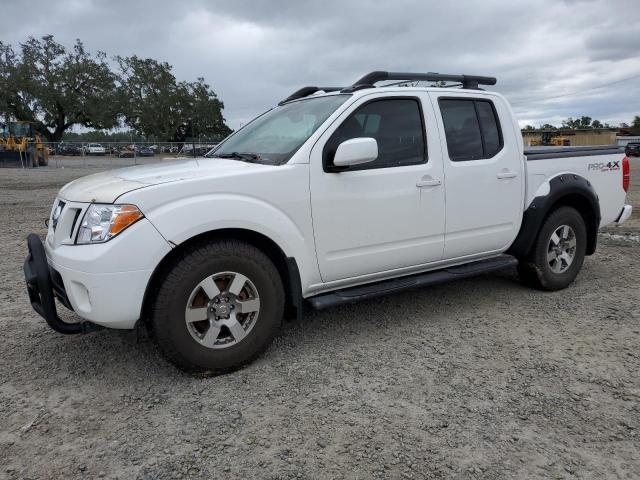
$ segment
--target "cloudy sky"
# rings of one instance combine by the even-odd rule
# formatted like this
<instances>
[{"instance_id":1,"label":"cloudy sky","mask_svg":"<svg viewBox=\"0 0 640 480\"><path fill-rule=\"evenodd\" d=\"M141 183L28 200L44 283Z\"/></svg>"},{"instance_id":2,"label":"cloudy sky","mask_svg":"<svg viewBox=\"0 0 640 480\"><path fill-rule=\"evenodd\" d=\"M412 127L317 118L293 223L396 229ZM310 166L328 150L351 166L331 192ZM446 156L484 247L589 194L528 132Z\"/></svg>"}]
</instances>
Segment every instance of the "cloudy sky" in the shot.
<instances>
[{"instance_id":1,"label":"cloudy sky","mask_svg":"<svg viewBox=\"0 0 640 480\"><path fill-rule=\"evenodd\" d=\"M253 0L180 0L126 0L31 0L26 13L24 2L7 2L2 7L3 17L20 21L2 22L0 40L16 46L28 37L52 33L58 41L69 46L79 37L91 51L101 50L111 55L140 55L170 62L178 79L191 81L202 75L225 103L224 115L233 129L304 85L348 85L370 70L427 71L492 75L499 79L495 89L508 96L522 124L560 123L563 118L585 114L616 125L640 114L640 0L513 0L453 1L397 0L382 2L374 0Z\"/></svg>"}]
</instances>

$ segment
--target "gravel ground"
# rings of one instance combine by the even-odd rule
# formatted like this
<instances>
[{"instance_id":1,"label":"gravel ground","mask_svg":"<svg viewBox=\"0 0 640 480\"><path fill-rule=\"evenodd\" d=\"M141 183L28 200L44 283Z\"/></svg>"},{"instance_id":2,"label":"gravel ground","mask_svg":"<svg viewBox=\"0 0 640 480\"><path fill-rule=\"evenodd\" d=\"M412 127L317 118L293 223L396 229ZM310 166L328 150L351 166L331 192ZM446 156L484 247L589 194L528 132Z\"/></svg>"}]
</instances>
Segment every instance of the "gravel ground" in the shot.
<instances>
[{"instance_id":1,"label":"gravel ground","mask_svg":"<svg viewBox=\"0 0 640 480\"><path fill-rule=\"evenodd\" d=\"M637 305L640 282L640 161L633 159L632 201L637 211L629 223L601 234L598 254L588 258L575 284L561 292L543 293L525 288L510 271L308 315L303 323L287 323L268 353L242 371L214 378L193 378L176 370L161 358L144 332L103 331L83 336L61 336L48 329L28 303L21 273L27 232L45 233L44 223L57 190L68 181L101 168L77 168L0 171L0 233L4 254L0 267L0 326L4 332L0 347L0 479L73 478L361 478L637 478L640 467L640 312Z\"/></svg>"}]
</instances>

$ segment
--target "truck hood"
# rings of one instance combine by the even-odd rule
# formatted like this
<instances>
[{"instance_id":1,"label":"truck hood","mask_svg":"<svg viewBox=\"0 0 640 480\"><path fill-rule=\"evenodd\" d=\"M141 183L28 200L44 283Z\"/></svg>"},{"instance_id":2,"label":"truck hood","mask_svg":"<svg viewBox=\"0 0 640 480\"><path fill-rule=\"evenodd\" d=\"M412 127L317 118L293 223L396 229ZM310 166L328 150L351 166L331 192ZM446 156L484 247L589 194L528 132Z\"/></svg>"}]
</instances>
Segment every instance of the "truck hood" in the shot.
<instances>
[{"instance_id":1,"label":"truck hood","mask_svg":"<svg viewBox=\"0 0 640 480\"><path fill-rule=\"evenodd\" d=\"M70 182L60 190L59 197L69 201L80 202L114 203L119 196L131 191L159 184L197 178L203 178L222 177L273 168L273 166L255 164L234 160L211 158L199 158L201 159L173 160L149 165L130 167L89 175Z\"/></svg>"}]
</instances>

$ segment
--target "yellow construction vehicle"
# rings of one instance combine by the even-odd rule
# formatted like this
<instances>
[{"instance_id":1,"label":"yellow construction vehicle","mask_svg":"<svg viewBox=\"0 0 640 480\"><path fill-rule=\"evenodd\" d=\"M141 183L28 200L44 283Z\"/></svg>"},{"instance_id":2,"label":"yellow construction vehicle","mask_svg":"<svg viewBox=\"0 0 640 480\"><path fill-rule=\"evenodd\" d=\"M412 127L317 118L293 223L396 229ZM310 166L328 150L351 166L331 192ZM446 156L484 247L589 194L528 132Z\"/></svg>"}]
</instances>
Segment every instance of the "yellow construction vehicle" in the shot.
<instances>
[{"instance_id":1,"label":"yellow construction vehicle","mask_svg":"<svg viewBox=\"0 0 640 480\"><path fill-rule=\"evenodd\" d=\"M541 140L531 140L530 146L570 146L572 141L568 137L554 133L554 132L547 131L541 133Z\"/></svg>"},{"instance_id":2,"label":"yellow construction vehicle","mask_svg":"<svg viewBox=\"0 0 640 480\"><path fill-rule=\"evenodd\" d=\"M26 167L30 166L35 167L48 165L49 150L43 143L40 135L35 130L34 123L25 121L12 121L4 124L0 124L0 166L11 167L19 166Z\"/></svg>"},{"instance_id":3,"label":"yellow construction vehicle","mask_svg":"<svg viewBox=\"0 0 640 480\"><path fill-rule=\"evenodd\" d=\"M550 144L554 146L570 146L571 144L570 139L567 137L561 135L559 136L555 136L550 138Z\"/></svg>"}]
</instances>

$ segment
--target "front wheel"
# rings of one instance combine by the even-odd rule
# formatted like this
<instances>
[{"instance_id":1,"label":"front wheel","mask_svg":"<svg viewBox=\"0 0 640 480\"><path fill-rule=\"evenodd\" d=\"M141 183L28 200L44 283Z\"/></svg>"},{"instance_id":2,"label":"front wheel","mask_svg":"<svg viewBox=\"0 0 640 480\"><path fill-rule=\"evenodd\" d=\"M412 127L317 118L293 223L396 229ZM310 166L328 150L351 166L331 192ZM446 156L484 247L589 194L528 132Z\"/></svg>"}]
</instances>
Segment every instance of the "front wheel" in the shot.
<instances>
[{"instance_id":1,"label":"front wheel","mask_svg":"<svg viewBox=\"0 0 640 480\"><path fill-rule=\"evenodd\" d=\"M535 288L551 291L565 288L574 281L582 266L585 256L587 240L587 231L583 217L578 211L570 207L560 207L549 215L541 227L531 252L527 258L521 259L518 268L519 275L527 283Z\"/></svg>"},{"instance_id":2,"label":"front wheel","mask_svg":"<svg viewBox=\"0 0 640 480\"><path fill-rule=\"evenodd\" d=\"M284 293L281 279L272 261L262 252L250 244L233 240L222 240L192 247L176 262L159 289L153 306L151 322L154 334L161 351L170 361L183 370L194 373L216 374L235 370L250 362L266 349L278 331L282 320L284 304Z\"/></svg>"}]
</instances>

